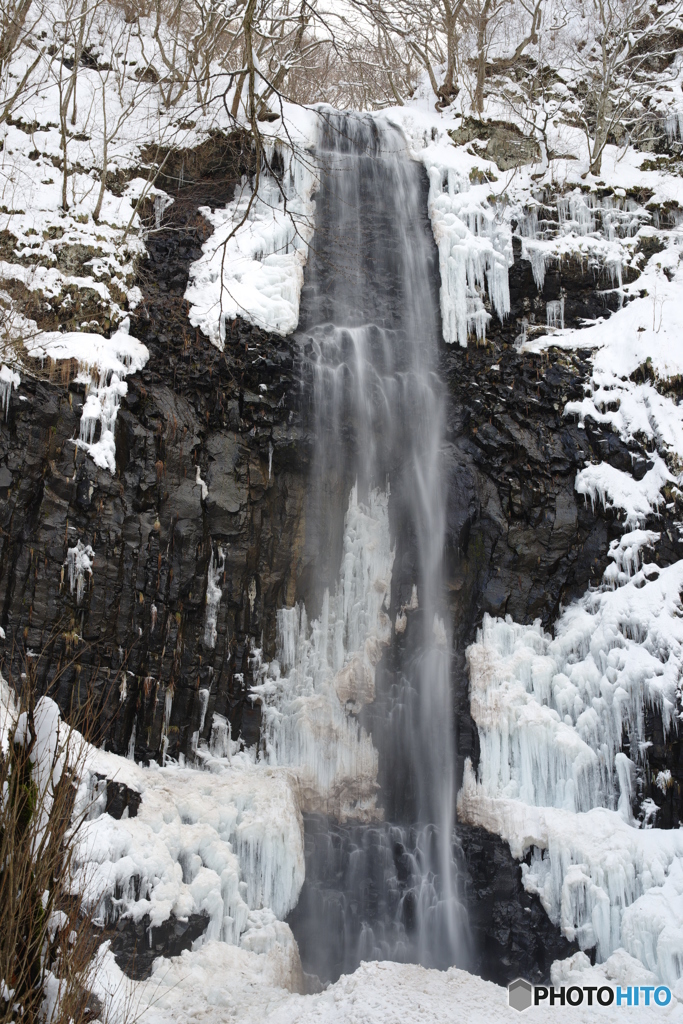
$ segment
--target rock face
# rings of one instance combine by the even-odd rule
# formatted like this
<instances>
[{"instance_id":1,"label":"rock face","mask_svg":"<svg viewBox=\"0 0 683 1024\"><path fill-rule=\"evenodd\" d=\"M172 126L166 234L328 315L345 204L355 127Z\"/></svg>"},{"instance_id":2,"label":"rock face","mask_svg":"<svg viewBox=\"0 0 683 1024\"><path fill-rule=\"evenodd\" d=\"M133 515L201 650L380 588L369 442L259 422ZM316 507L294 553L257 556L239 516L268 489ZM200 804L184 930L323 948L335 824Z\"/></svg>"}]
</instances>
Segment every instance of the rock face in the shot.
<instances>
[{"instance_id":1,"label":"rock face","mask_svg":"<svg viewBox=\"0 0 683 1024\"><path fill-rule=\"evenodd\" d=\"M41 654L36 666L40 687L53 693L66 711L94 701L100 735L114 751L126 753L132 742L137 760L191 753L200 733L208 738L214 711L228 718L236 735L252 743L258 738L258 711L246 697L250 684L250 650L264 641L273 646L275 608L292 603L298 576L306 444L301 435L291 344L237 321L221 354L188 325L183 299L189 264L199 256L208 228L196 210L203 201L226 202L235 181L211 178L187 188L193 199L178 196L168 234L153 236L139 280L145 297L130 330L150 348L146 370L131 378L116 421L116 474L98 469L76 444L84 386L47 379L24 379L21 401L13 400L0 439L0 457L7 486L0 491L2 620L7 637L1 670L19 680L25 649ZM65 561L77 538L94 550L94 560L80 603L70 589ZM215 610L216 641L207 626L207 579L212 558L221 599Z\"/></svg>"},{"instance_id":2,"label":"rock face","mask_svg":"<svg viewBox=\"0 0 683 1024\"><path fill-rule=\"evenodd\" d=\"M189 325L183 296L190 262L198 257L208 229L197 206L230 198L234 181L212 149L205 163L196 162L194 182L181 190L164 224L174 230L150 236L148 261L139 272L144 301L130 329L151 351L145 370L130 378L116 421L116 472L101 471L76 444L84 386L41 375L25 378L0 429L0 622L6 633L1 665L4 676L19 680L31 651L39 682L73 717L89 702L97 712L98 738L118 753L132 752L139 761L192 755L201 737L209 741L213 714L223 715L246 745L259 741L259 711L248 697L256 647L274 657L276 611L315 590L306 559L307 476L311 449L306 391L301 385L295 344L237 320L229 330L224 353L213 348ZM580 594L604 572L609 541L620 533L613 514L591 509L573 490L576 474L588 458L599 459L636 474L647 464L648 451L627 445L588 419L583 430L562 415L567 400L580 398L589 370L586 354L521 355L513 345L523 319L544 315L545 303L563 292L567 323L608 311L593 273L567 262L549 270L541 293L518 245L510 273L511 315L505 325L491 322L487 347L443 348L440 371L451 393L443 470L448 490L446 581L454 639L454 704L459 774L466 756L478 760L477 732L470 716L464 655L484 612L550 624L561 604ZM503 983L516 975L547 979L551 960L572 952L522 886L520 869L501 840L462 826L463 886L471 924L473 963L484 976ZM672 771L671 785L643 779L643 791L665 808L661 824L678 825L683 772L679 742L664 744L656 716L650 715L654 768ZM415 539L393 521L396 542L391 615L409 603L415 576ZM385 815L392 821L410 798L398 752L383 751L377 738ZM95 553L80 601L68 584L67 552L79 540ZM391 649L377 668L377 698L363 714L371 732L386 711L392 678ZM155 948L176 951L192 941L203 922L192 920L154 937ZM665 514L657 557L664 565L683 555ZM107 806L114 814L137 810L112 786ZM127 961L136 935L120 936L122 962ZM410 643L411 620L420 611L409 611L400 643ZM315 950L307 963L303 939L304 967L315 972Z\"/></svg>"},{"instance_id":3,"label":"rock face","mask_svg":"<svg viewBox=\"0 0 683 1024\"><path fill-rule=\"evenodd\" d=\"M514 125L510 123L495 121L483 122L471 117L465 117L458 128L448 132L456 145L474 143L475 151L488 160L493 160L501 171L536 162L541 158L540 147L534 139L525 135Z\"/></svg>"}]
</instances>

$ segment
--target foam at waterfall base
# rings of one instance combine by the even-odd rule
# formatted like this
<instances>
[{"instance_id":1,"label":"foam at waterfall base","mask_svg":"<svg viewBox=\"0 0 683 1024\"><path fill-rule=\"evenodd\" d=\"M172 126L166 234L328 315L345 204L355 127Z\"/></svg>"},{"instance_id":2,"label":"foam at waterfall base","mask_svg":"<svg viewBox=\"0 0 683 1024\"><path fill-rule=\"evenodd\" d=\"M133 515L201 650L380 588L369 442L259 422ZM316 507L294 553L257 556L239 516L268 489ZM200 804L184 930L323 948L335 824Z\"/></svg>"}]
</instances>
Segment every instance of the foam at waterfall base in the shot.
<instances>
[{"instance_id":1,"label":"foam at waterfall base","mask_svg":"<svg viewBox=\"0 0 683 1024\"><path fill-rule=\"evenodd\" d=\"M386 962L364 962L353 974L345 975L321 993L307 996L296 994L296 974L284 953L274 950L263 956L211 941L195 952L187 952L171 960L158 960L150 980L126 984L110 953L103 956L95 991L106 1003L112 1003L111 1024L124 1024L123 1009L125 996L147 1024L255 1024L382 1024L488 1024L492 1021L516 1024L521 1014L508 1006L508 990L456 968L441 972L415 965ZM613 1006L605 1007L533 1007L523 1015L531 1021L551 1024L559 1018L575 1024L616 1024L638 1013ZM639 983L645 972L627 974L629 962L617 956L610 959L608 976L580 962L555 964L553 970L561 984L618 984ZM683 1007L674 997L668 1006L651 1011L659 1022L683 1021ZM112 1000L107 999L107 993L115 993Z\"/></svg>"},{"instance_id":2,"label":"foam at waterfall base","mask_svg":"<svg viewBox=\"0 0 683 1024\"><path fill-rule=\"evenodd\" d=\"M356 716L361 707L374 699L375 668L392 631L387 611L394 554L389 533L387 493L377 490L370 492L367 505L359 502L356 486L352 489L345 521L340 579L335 596L325 594L321 616L309 625L303 605L278 611L278 661L262 666L262 682L251 689L262 702L265 755L268 764L291 766L299 778L303 810L332 813L339 818L376 818L377 753L367 732L359 725Z\"/></svg>"}]
</instances>

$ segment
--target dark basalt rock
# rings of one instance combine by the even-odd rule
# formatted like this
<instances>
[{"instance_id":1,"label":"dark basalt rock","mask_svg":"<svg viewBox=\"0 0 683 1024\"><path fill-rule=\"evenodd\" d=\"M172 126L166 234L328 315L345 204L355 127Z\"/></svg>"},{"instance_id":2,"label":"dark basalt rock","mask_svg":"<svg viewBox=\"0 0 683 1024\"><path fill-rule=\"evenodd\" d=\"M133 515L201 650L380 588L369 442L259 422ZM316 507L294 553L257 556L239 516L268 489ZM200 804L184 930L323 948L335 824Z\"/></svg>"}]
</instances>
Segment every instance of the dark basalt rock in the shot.
<instances>
[{"instance_id":1,"label":"dark basalt rock","mask_svg":"<svg viewBox=\"0 0 683 1024\"><path fill-rule=\"evenodd\" d=\"M173 700L166 742L168 756L192 755L192 734L198 731L204 705L198 691L209 690L202 736L208 739L214 711L230 719L233 735L253 744L258 737L259 711L249 699L251 647L274 641L276 609L294 598L299 566L307 443L298 424L299 391L293 369L293 344L237 320L229 326L225 352L221 353L189 326L183 297L190 262L198 257L209 229L196 208L204 202L224 203L232 197L235 179L210 164L204 181L196 165L192 185L179 190L164 231L149 237L149 258L139 272L144 301L133 320L132 332L150 348L150 359L144 371L128 378L128 393L116 418L116 474L99 469L71 440L78 437L84 387L76 382L26 378L0 433L0 588L3 626L7 635L1 670L17 681L23 668L21 649L39 651L38 681L68 712L91 700L99 711L99 734L115 752L126 753L135 728L135 757L142 762L160 757L165 700ZM205 598L208 564L221 547L225 555L216 649L205 643ZM63 567L67 549L79 538L94 549L94 569L79 605ZM196 473L210 488L205 498ZM215 162L215 147L207 147L208 158Z\"/></svg>"},{"instance_id":2,"label":"dark basalt rock","mask_svg":"<svg viewBox=\"0 0 683 1024\"><path fill-rule=\"evenodd\" d=\"M183 951L191 949L193 942L205 932L209 921L208 915L200 914L193 914L184 919L177 918L173 915L161 925L151 928L149 914L137 922L125 917L119 918L113 928L113 935L106 931L101 938L111 940L111 949L119 967L130 979L141 980L148 978L151 974L154 960L161 956L168 957L179 956Z\"/></svg>"},{"instance_id":3,"label":"dark basalt rock","mask_svg":"<svg viewBox=\"0 0 683 1024\"><path fill-rule=\"evenodd\" d=\"M578 951L578 945L564 938L550 921L537 895L526 892L523 888L521 866L511 855L507 843L483 829L459 824L456 834L461 845L463 865L463 892L475 958L472 969L486 980L505 986L517 977L523 977L534 983L549 982L552 961L566 958Z\"/></svg>"}]
</instances>

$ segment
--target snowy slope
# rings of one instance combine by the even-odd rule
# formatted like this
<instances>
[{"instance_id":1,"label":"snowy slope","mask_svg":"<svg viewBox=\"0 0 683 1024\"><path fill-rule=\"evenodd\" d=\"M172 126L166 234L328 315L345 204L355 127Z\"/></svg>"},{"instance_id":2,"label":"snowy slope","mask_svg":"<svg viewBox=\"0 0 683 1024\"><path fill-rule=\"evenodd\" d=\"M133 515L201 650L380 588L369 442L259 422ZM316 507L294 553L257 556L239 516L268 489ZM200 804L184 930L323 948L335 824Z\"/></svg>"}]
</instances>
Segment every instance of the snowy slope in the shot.
<instances>
[{"instance_id":1,"label":"snowy slope","mask_svg":"<svg viewBox=\"0 0 683 1024\"><path fill-rule=\"evenodd\" d=\"M234 1022L240 1024L262 1021L266 1024L406 1024L479 1024L520 1021L519 1013L507 1005L507 990L455 968L441 972L410 964L366 962L353 974L343 976L322 994L305 996L292 994L288 962L272 953L259 957L240 949L211 942L195 953L159 962L150 981L124 989L149 1024ZM603 970L590 969L588 960L579 956L556 966L557 984L613 984L653 983L651 978L625 954L613 957ZM579 1024L592 1024L598 1019L608 1024L624 1020L626 1010L613 1007L563 1007L560 1018ZM110 957L100 975L99 992L116 991L122 980ZM534 1007L525 1012L523 1020L546 1022L558 1020L558 1007ZM683 1008L674 998L669 1006L652 1011L653 1018L668 1022L683 1020Z\"/></svg>"}]
</instances>

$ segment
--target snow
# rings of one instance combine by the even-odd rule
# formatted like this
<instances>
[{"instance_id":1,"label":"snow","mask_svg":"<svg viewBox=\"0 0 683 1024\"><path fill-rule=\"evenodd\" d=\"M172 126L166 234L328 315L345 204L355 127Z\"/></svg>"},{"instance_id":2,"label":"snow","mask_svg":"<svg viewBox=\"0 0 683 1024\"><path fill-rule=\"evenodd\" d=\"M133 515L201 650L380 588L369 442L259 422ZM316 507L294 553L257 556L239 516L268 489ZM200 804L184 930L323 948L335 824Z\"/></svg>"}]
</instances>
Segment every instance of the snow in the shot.
<instances>
[{"instance_id":1,"label":"snow","mask_svg":"<svg viewBox=\"0 0 683 1024\"><path fill-rule=\"evenodd\" d=\"M356 718L362 707L374 699L375 668L392 633L388 610L394 550L391 546L388 516L388 492L372 490L367 506L360 503L354 486L345 520L342 563L336 594L325 593L320 617L309 625L304 605L278 611L278 660L261 667L262 682L251 690L261 700L263 712L262 735L267 763L291 766L298 775L302 809L334 814L337 818L371 820L380 813L376 807L377 775L377 753L368 734Z\"/></svg>"},{"instance_id":2,"label":"snow","mask_svg":"<svg viewBox=\"0 0 683 1024\"><path fill-rule=\"evenodd\" d=\"M518 1011L508 1007L507 989L455 968L445 971L428 970L418 965L365 961L352 975L345 975L319 995L297 995L297 971L285 953L272 950L261 956L244 949L209 942L197 951L169 960L159 960L150 980L126 985L110 953L104 955L98 981L97 994L106 1001L107 992L114 993L114 1010L122 1013L122 988L147 1024L167 1024L178 1021L187 1024L223 1024L227 1019L236 1024L252 1024L256 1019L266 1024L404 1024L484 1024L492 1020L513 1024L521 1019ZM650 983L650 975L621 952L612 957L603 971L579 960L580 954L554 967L559 984L593 984ZM579 1024L592 1024L598 1018L608 1024L624 1020L625 1011L614 1004L608 1007L562 1007L561 1018ZM556 1007L538 1006L525 1011L524 1020L552 1022L559 1016ZM656 1009L657 1019L668 1022L683 1019L680 1003L674 998L668 1006ZM123 1019L114 1014L116 1024Z\"/></svg>"},{"instance_id":3,"label":"snow","mask_svg":"<svg viewBox=\"0 0 683 1024\"><path fill-rule=\"evenodd\" d=\"M314 111L287 109L288 132L268 142L267 158L272 167L276 155L283 163L283 172L279 179L265 169L261 172L257 195L253 195L253 183L245 177L235 190L235 199L223 209L200 208L200 212L215 230L204 245L202 257L191 265L185 297L190 304L190 323L201 330L221 350L226 342L226 323L239 316L258 326L283 336L297 328L304 267L313 230L315 208L312 196L318 182L317 167L311 149L316 139L316 120Z\"/></svg>"},{"instance_id":4,"label":"snow","mask_svg":"<svg viewBox=\"0 0 683 1024\"><path fill-rule=\"evenodd\" d=\"M658 509L664 500L660 490L668 483L676 483L675 479L668 470L663 459L655 452L653 456L654 465L639 481L625 471L619 470L607 463L590 464L576 474L575 490L590 499L592 508L599 501L604 508L617 508L625 511L625 524L630 527L635 527Z\"/></svg>"}]
</instances>

